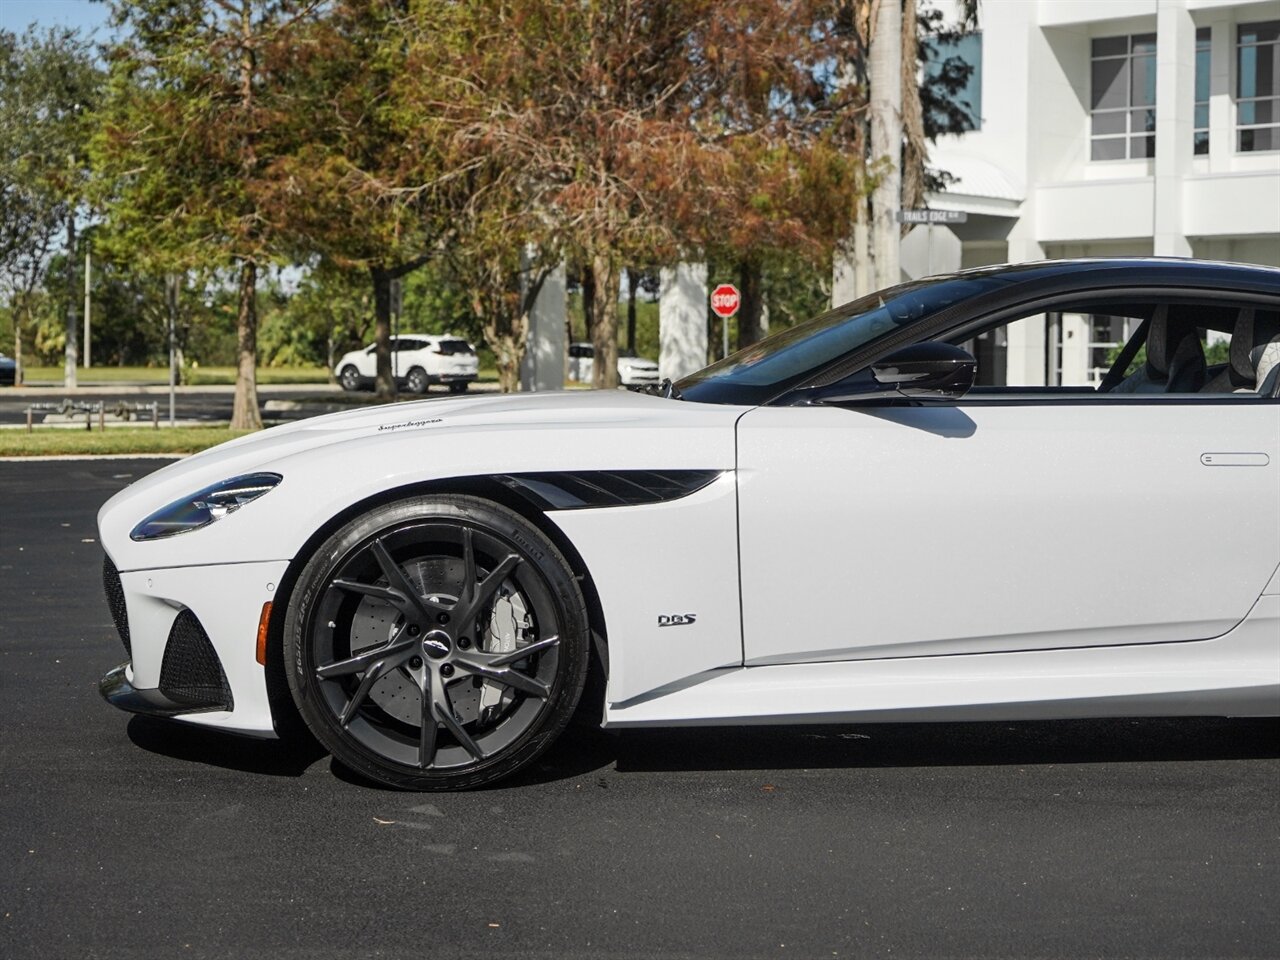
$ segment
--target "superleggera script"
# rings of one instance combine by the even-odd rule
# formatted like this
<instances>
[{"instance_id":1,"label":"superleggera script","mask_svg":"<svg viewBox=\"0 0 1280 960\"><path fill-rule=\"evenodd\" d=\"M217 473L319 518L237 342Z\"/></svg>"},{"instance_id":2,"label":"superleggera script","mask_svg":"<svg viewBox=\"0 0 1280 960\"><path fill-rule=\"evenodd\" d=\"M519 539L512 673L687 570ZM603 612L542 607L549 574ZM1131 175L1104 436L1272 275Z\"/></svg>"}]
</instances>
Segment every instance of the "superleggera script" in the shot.
<instances>
[{"instance_id":1,"label":"superleggera script","mask_svg":"<svg viewBox=\"0 0 1280 960\"><path fill-rule=\"evenodd\" d=\"M378 432L389 431L393 431L410 428L420 427L441 422L441 418L427 419L411 420L399 423L391 424L385 424L378 427Z\"/></svg>"}]
</instances>

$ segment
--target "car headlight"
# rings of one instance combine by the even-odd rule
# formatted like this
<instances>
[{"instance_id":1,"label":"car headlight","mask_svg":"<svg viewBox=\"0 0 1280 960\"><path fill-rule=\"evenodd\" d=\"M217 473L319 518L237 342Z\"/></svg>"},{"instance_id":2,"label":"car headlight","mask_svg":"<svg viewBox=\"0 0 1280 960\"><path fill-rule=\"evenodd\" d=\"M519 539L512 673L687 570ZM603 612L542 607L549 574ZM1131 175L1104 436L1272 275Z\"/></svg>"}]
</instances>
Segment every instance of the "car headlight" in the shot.
<instances>
[{"instance_id":1,"label":"car headlight","mask_svg":"<svg viewBox=\"0 0 1280 960\"><path fill-rule=\"evenodd\" d=\"M283 476L273 473L258 473L236 477L207 487L190 496L174 502L149 515L132 530L130 537L136 542L172 536L204 527L237 510L267 493L281 482Z\"/></svg>"}]
</instances>

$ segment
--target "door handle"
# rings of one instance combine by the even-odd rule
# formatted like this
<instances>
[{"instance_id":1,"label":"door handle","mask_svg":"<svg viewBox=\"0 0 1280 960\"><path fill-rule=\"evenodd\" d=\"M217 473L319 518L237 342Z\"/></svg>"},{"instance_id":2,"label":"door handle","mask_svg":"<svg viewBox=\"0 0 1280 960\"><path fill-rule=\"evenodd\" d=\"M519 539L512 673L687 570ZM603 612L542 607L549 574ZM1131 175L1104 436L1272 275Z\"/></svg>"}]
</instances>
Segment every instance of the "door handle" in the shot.
<instances>
[{"instance_id":1,"label":"door handle","mask_svg":"<svg viewBox=\"0 0 1280 960\"><path fill-rule=\"evenodd\" d=\"M1255 452L1224 452L1222 453L1202 453L1200 459L1201 465L1210 466L1266 466L1270 463L1267 453Z\"/></svg>"}]
</instances>

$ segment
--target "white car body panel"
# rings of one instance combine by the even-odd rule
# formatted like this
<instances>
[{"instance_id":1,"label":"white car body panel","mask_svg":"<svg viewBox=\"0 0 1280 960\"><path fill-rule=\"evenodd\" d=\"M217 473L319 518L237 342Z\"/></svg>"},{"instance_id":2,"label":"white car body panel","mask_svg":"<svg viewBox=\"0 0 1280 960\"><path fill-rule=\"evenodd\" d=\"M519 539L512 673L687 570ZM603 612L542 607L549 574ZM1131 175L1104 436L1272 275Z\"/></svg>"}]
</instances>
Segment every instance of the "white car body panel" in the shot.
<instances>
[{"instance_id":1,"label":"white car body panel","mask_svg":"<svg viewBox=\"0 0 1280 960\"><path fill-rule=\"evenodd\" d=\"M1191 404L1157 402L964 404L908 408L762 407L745 414L738 427L744 647L747 664L758 664L1199 640L1223 635L1244 618L1280 562L1280 422L1276 406L1230 402ZM1207 467L1200 458L1215 451L1262 453L1259 467ZM777 596L806 598L804 604L774 602Z\"/></svg>"},{"instance_id":2,"label":"white car body panel","mask_svg":"<svg viewBox=\"0 0 1280 960\"><path fill-rule=\"evenodd\" d=\"M262 604L271 601L288 565L285 561L270 562L178 567L130 572L121 574L132 634L132 665L129 677L136 687L148 689L158 687L166 640L176 616L184 608L190 609L203 624L234 693L234 710L194 714L184 720L255 736L274 736L263 668L256 661L256 636Z\"/></svg>"},{"instance_id":3,"label":"white car body panel","mask_svg":"<svg viewBox=\"0 0 1280 960\"><path fill-rule=\"evenodd\" d=\"M104 544L120 571L191 564L195 550L202 565L292 559L315 530L353 504L390 489L436 479L518 472L607 469L734 469L734 422L744 408L673 403L650 396L619 391L497 395L417 401L329 415L281 426L227 443L169 466L122 490L103 507L98 517ZM279 487L251 506L195 533L141 543L129 540L131 529L152 510L221 480L254 471L276 471L285 477Z\"/></svg>"},{"instance_id":4,"label":"white car body panel","mask_svg":"<svg viewBox=\"0 0 1280 960\"><path fill-rule=\"evenodd\" d=\"M698 684L624 706L608 705L606 727L678 726L791 723L957 721L1187 715L1268 716L1280 715L1280 595L1261 596L1248 617L1228 635L1208 641L934 657L924 657L747 667L723 671Z\"/></svg>"},{"instance_id":5,"label":"white car body panel","mask_svg":"<svg viewBox=\"0 0 1280 960\"><path fill-rule=\"evenodd\" d=\"M726 472L716 481L692 495L668 503L552 513L552 520L569 535L592 574L609 628L610 669L608 699L618 703L711 670L742 664L741 614L737 584L736 485L732 472ZM617 562L619 548L630 552L630 562Z\"/></svg>"}]
</instances>

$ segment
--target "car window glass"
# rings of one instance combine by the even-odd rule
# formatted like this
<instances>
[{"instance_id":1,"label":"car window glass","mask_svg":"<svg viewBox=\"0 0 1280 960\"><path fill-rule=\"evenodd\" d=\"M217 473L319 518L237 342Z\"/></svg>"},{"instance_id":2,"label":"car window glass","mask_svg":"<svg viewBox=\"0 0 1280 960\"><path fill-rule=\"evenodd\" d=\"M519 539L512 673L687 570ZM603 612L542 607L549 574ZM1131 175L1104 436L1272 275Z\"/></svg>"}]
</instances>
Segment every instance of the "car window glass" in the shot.
<instances>
[{"instance_id":1,"label":"car window glass","mask_svg":"<svg viewBox=\"0 0 1280 960\"><path fill-rule=\"evenodd\" d=\"M439 341L436 345L436 351L441 354L446 355L469 355L474 353L470 344L462 340L453 339Z\"/></svg>"},{"instance_id":2,"label":"car window glass","mask_svg":"<svg viewBox=\"0 0 1280 960\"><path fill-rule=\"evenodd\" d=\"M1011 282L1007 277L974 271L941 281L934 279L904 283L844 305L771 336L681 380L677 386L687 399L717 401L718 396L732 397L733 402L761 402L872 341L938 313L945 308L996 289Z\"/></svg>"},{"instance_id":3,"label":"car window glass","mask_svg":"<svg viewBox=\"0 0 1280 960\"><path fill-rule=\"evenodd\" d=\"M1253 391L1230 381L1231 341L1243 305L1229 302L1136 302L1065 304L1059 309L1033 314L951 340L972 353L977 361L974 395L997 393L1006 387L1016 396L1030 396L1052 390L1095 392L1102 390L1113 367L1126 356L1125 369L1116 371L1102 396L1112 393L1138 392L1149 395L1206 393L1241 396L1252 395ZM1146 377L1162 384L1174 367L1158 372L1148 369L1146 344L1137 340L1144 320L1155 324L1157 315L1174 330L1180 328L1199 342L1177 364L1199 366L1203 373L1173 378L1182 385L1163 389L1148 382L1139 392L1121 388L1121 382L1146 370ZM1267 339L1262 331L1277 326L1270 311L1254 311L1257 317L1255 342ZM1125 351L1131 340L1136 348Z\"/></svg>"}]
</instances>

